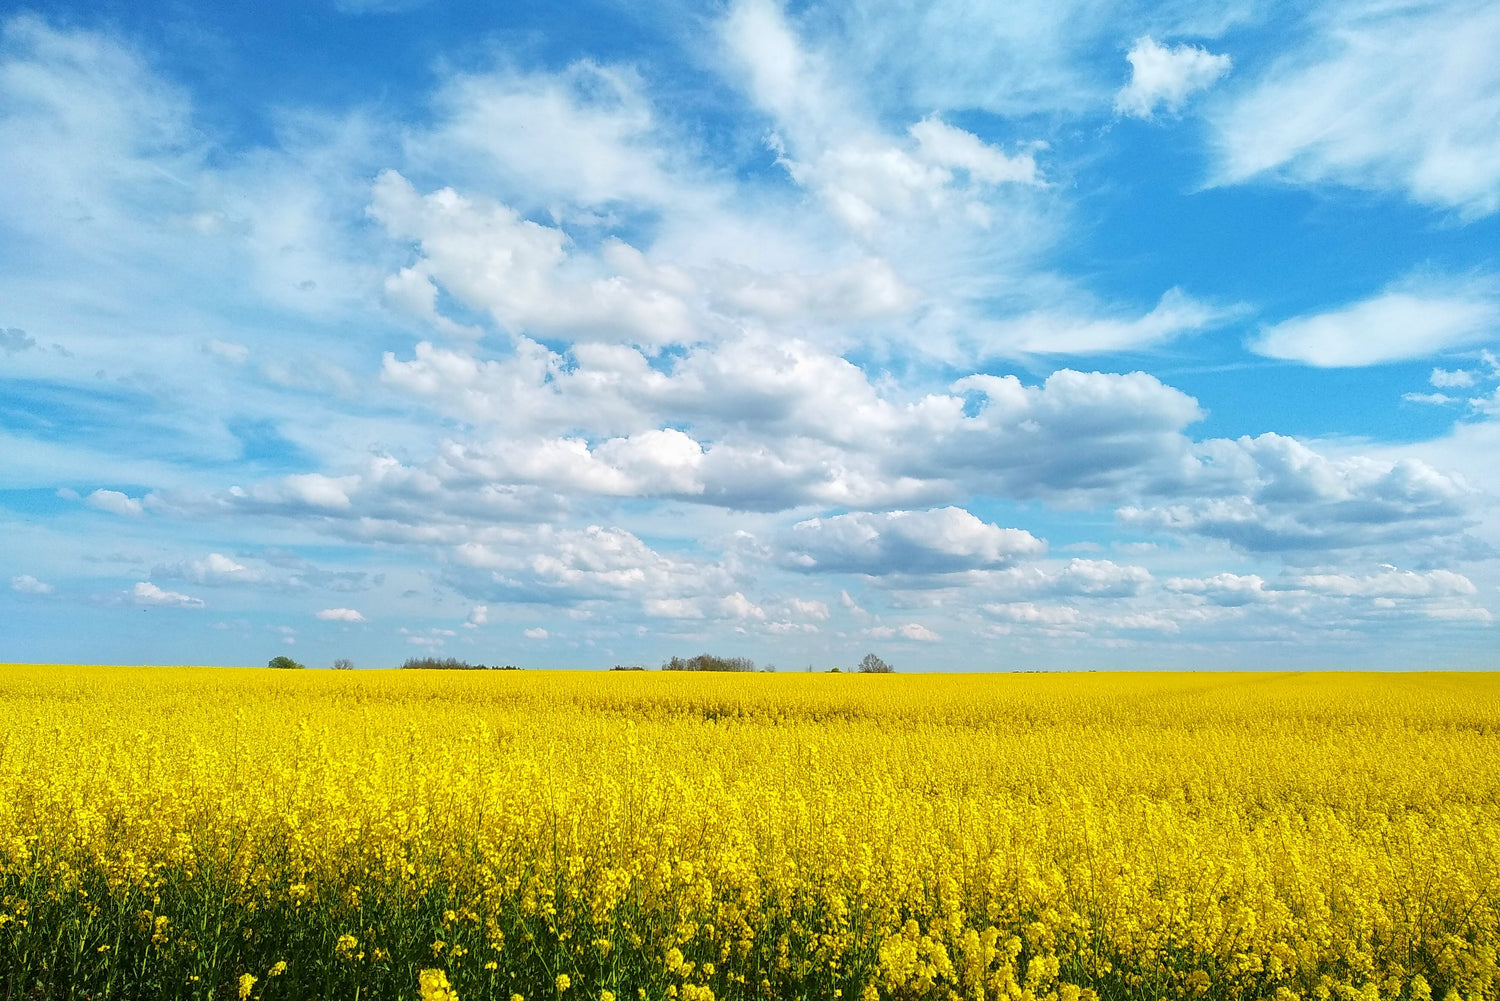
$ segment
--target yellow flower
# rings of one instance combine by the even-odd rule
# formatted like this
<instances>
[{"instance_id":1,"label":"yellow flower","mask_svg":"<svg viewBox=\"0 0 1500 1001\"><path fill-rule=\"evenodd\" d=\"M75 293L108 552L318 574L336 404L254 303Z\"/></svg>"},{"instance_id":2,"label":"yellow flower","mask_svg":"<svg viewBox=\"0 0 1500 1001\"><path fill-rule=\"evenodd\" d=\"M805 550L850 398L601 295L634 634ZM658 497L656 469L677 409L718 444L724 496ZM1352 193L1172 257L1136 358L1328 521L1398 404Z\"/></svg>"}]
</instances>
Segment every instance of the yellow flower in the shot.
<instances>
[{"instance_id":1,"label":"yellow flower","mask_svg":"<svg viewBox=\"0 0 1500 1001\"><path fill-rule=\"evenodd\" d=\"M422 1001L458 1001L458 995L449 983L445 971L438 969L424 969L419 972L419 990Z\"/></svg>"},{"instance_id":2,"label":"yellow flower","mask_svg":"<svg viewBox=\"0 0 1500 1001\"><path fill-rule=\"evenodd\" d=\"M276 977L284 974L288 967L286 961L282 960L277 962L268 970L268 977Z\"/></svg>"},{"instance_id":3,"label":"yellow flower","mask_svg":"<svg viewBox=\"0 0 1500 1001\"><path fill-rule=\"evenodd\" d=\"M247 1001L253 988L259 979L252 974L246 973L240 976L238 982L238 997L239 1001Z\"/></svg>"},{"instance_id":4,"label":"yellow flower","mask_svg":"<svg viewBox=\"0 0 1500 1001\"><path fill-rule=\"evenodd\" d=\"M567 991L571 984L570 976L566 973L557 975L555 979L555 985L556 989L559 993Z\"/></svg>"},{"instance_id":5,"label":"yellow flower","mask_svg":"<svg viewBox=\"0 0 1500 1001\"><path fill-rule=\"evenodd\" d=\"M352 935L347 933L339 936L335 944L335 954L341 960L347 961L352 957L358 945L357 939Z\"/></svg>"}]
</instances>

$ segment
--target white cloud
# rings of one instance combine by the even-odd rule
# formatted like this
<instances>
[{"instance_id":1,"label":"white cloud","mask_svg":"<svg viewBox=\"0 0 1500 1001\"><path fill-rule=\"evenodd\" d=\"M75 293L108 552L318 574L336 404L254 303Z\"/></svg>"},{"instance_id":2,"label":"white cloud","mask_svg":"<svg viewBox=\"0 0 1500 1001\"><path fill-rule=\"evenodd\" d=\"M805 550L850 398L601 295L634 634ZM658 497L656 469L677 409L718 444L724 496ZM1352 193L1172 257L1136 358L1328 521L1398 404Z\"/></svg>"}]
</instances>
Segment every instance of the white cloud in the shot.
<instances>
[{"instance_id":1,"label":"white cloud","mask_svg":"<svg viewBox=\"0 0 1500 1001\"><path fill-rule=\"evenodd\" d=\"M54 589L53 585L42 581L28 573L11 577L10 584L12 591L24 594L42 595L53 593Z\"/></svg>"},{"instance_id":2,"label":"white cloud","mask_svg":"<svg viewBox=\"0 0 1500 1001\"><path fill-rule=\"evenodd\" d=\"M347 511L352 505L351 496L361 483L360 477L354 475L337 477L312 473L288 475L270 484L263 484L249 490L235 486L227 492L233 503L256 509L267 510L279 508L304 512L334 512Z\"/></svg>"},{"instance_id":3,"label":"white cloud","mask_svg":"<svg viewBox=\"0 0 1500 1001\"><path fill-rule=\"evenodd\" d=\"M883 514L856 513L799 521L787 535L785 562L789 567L808 572L860 573L875 575L898 573L948 573L978 568L997 567L1042 555L1046 544L1023 530L1002 528L982 521L965 510L950 507L927 511L895 511Z\"/></svg>"},{"instance_id":4,"label":"white cloud","mask_svg":"<svg viewBox=\"0 0 1500 1001\"><path fill-rule=\"evenodd\" d=\"M990 184L1011 183L1038 185L1043 184L1033 154L1029 152L1012 156L981 140L974 134L948 124L934 114L911 126L908 131L918 141L920 157L938 166L963 170L974 180Z\"/></svg>"},{"instance_id":5,"label":"white cloud","mask_svg":"<svg viewBox=\"0 0 1500 1001\"><path fill-rule=\"evenodd\" d=\"M1260 354L1323 367L1363 366L1426 357L1456 348L1496 339L1500 334L1500 297L1492 280L1440 282L1415 279L1394 286L1374 297L1327 312L1294 318L1262 328L1249 346Z\"/></svg>"},{"instance_id":6,"label":"white cloud","mask_svg":"<svg viewBox=\"0 0 1500 1001\"><path fill-rule=\"evenodd\" d=\"M766 613L761 607L737 591L719 600L719 607L721 614L727 618L743 620L766 620Z\"/></svg>"},{"instance_id":7,"label":"white cloud","mask_svg":"<svg viewBox=\"0 0 1500 1001\"><path fill-rule=\"evenodd\" d=\"M467 619L464 624L464 628L474 629L487 624L489 620L489 610L487 605L476 605L471 610Z\"/></svg>"},{"instance_id":8,"label":"white cloud","mask_svg":"<svg viewBox=\"0 0 1500 1001\"><path fill-rule=\"evenodd\" d=\"M153 569L152 576L158 578L169 578L187 580L194 583L211 585L259 582L263 576L231 558L217 552L208 554L204 559L160 565Z\"/></svg>"},{"instance_id":9,"label":"white cloud","mask_svg":"<svg viewBox=\"0 0 1500 1001\"><path fill-rule=\"evenodd\" d=\"M648 616L656 618L681 619L702 619L706 617L704 611L697 602L689 599L677 598L657 599L649 598L642 601L643 612Z\"/></svg>"},{"instance_id":10,"label":"white cloud","mask_svg":"<svg viewBox=\"0 0 1500 1001\"><path fill-rule=\"evenodd\" d=\"M1408 599L1438 596L1468 596L1477 593L1474 584L1464 575L1446 570L1435 570L1424 572L1407 571L1388 565L1373 574L1358 575L1345 572L1304 574L1292 578L1296 587L1315 593L1351 597Z\"/></svg>"},{"instance_id":11,"label":"white cloud","mask_svg":"<svg viewBox=\"0 0 1500 1001\"><path fill-rule=\"evenodd\" d=\"M205 603L201 600L182 593L165 590L149 582L142 581L135 584L132 590L128 593L137 604L153 606L190 608L202 608Z\"/></svg>"},{"instance_id":12,"label":"white cloud","mask_svg":"<svg viewBox=\"0 0 1500 1001\"><path fill-rule=\"evenodd\" d=\"M795 598L789 598L786 603L787 610L794 617L819 621L829 620L830 612L826 603L818 600L807 600ZM846 597L848 592L842 592Z\"/></svg>"},{"instance_id":13,"label":"white cloud","mask_svg":"<svg viewBox=\"0 0 1500 1001\"><path fill-rule=\"evenodd\" d=\"M906 623L899 626L876 626L865 629L864 634L875 639L883 639L902 638L922 642L935 643L941 641L941 636L920 623Z\"/></svg>"},{"instance_id":14,"label":"white cloud","mask_svg":"<svg viewBox=\"0 0 1500 1001\"><path fill-rule=\"evenodd\" d=\"M989 603L982 606L984 611L992 617L1008 622L1048 627L1070 627L1080 621L1081 613L1077 608L1067 605L1039 605L1032 602L1007 602L1003 603Z\"/></svg>"},{"instance_id":15,"label":"white cloud","mask_svg":"<svg viewBox=\"0 0 1500 1001\"><path fill-rule=\"evenodd\" d=\"M1439 388L1466 388L1475 384L1476 374L1469 370L1446 370L1434 367L1429 380L1432 386Z\"/></svg>"},{"instance_id":16,"label":"white cloud","mask_svg":"<svg viewBox=\"0 0 1500 1001\"><path fill-rule=\"evenodd\" d=\"M706 614L699 599L726 598L737 589L728 570L715 560L657 552L629 531L595 525L580 530L541 526L496 527L466 534L481 541L462 542L451 549L451 566L445 577L447 583L471 597L487 601L571 605L590 600L642 600L649 614L693 608L693 615Z\"/></svg>"},{"instance_id":17,"label":"white cloud","mask_svg":"<svg viewBox=\"0 0 1500 1001\"><path fill-rule=\"evenodd\" d=\"M1441 406L1461 402L1458 398L1439 393L1424 394L1416 393L1406 393L1401 396L1404 401L1424 405Z\"/></svg>"},{"instance_id":18,"label":"white cloud","mask_svg":"<svg viewBox=\"0 0 1500 1001\"><path fill-rule=\"evenodd\" d=\"M366 621L365 616L355 609L338 607L322 609L315 614L317 619L327 621L354 623L361 623Z\"/></svg>"},{"instance_id":19,"label":"white cloud","mask_svg":"<svg viewBox=\"0 0 1500 1001\"><path fill-rule=\"evenodd\" d=\"M1273 599L1275 593L1266 589L1264 580L1256 574L1243 575L1226 572L1205 578L1172 578L1165 581L1164 586L1168 591L1200 596L1213 604L1232 607L1268 601Z\"/></svg>"},{"instance_id":20,"label":"white cloud","mask_svg":"<svg viewBox=\"0 0 1500 1001\"><path fill-rule=\"evenodd\" d=\"M1073 559L1052 578L1049 590L1057 594L1072 594L1081 596L1118 598L1136 595L1151 579L1151 574L1144 568L1137 566L1122 566L1107 560Z\"/></svg>"},{"instance_id":21,"label":"white cloud","mask_svg":"<svg viewBox=\"0 0 1500 1001\"><path fill-rule=\"evenodd\" d=\"M84 502L94 508L118 515L137 518L142 517L144 513L142 502L118 491L103 489L97 489L85 498Z\"/></svg>"},{"instance_id":22,"label":"white cloud","mask_svg":"<svg viewBox=\"0 0 1500 1001\"><path fill-rule=\"evenodd\" d=\"M1228 55L1213 54L1204 49L1183 44L1168 48L1158 43L1148 35L1138 38L1126 56L1132 69L1130 82L1117 93L1114 104L1117 113L1143 118L1151 118L1160 105L1173 114L1178 112L1188 97L1209 87L1230 70L1232 62Z\"/></svg>"},{"instance_id":23,"label":"white cloud","mask_svg":"<svg viewBox=\"0 0 1500 1001\"><path fill-rule=\"evenodd\" d=\"M1090 354L1147 348L1182 336L1215 328L1242 314L1240 307L1222 307L1195 299L1177 287L1167 290L1149 312L1134 318L1092 317L1048 310L1033 312L1007 320L988 322L984 326L988 343L995 352L1003 354Z\"/></svg>"},{"instance_id":24,"label":"white cloud","mask_svg":"<svg viewBox=\"0 0 1500 1001\"><path fill-rule=\"evenodd\" d=\"M1218 538L1246 551L1290 554L1379 546L1445 547L1460 541L1473 522L1474 488L1458 477L1444 473L1415 457L1384 459L1360 456L1330 458L1291 438L1269 433L1257 437L1214 441L1200 446L1204 461L1181 483L1182 497L1153 507L1123 506L1117 513L1122 523L1143 528Z\"/></svg>"},{"instance_id":25,"label":"white cloud","mask_svg":"<svg viewBox=\"0 0 1500 1001\"><path fill-rule=\"evenodd\" d=\"M523 629L523 637L535 640L543 640L549 638L549 633L547 629L539 627Z\"/></svg>"},{"instance_id":26,"label":"white cloud","mask_svg":"<svg viewBox=\"0 0 1500 1001\"><path fill-rule=\"evenodd\" d=\"M1500 61L1495 60L1491 40L1500 35L1500 8L1483 0L1463 0L1451 3L1331 4L1314 15L1304 43L1269 66L1252 87L1214 115L1219 183L1239 183L1261 175L1301 184L1331 183L1366 189L1402 192L1415 201L1477 218L1500 210L1500 131L1493 126L1500 109Z\"/></svg>"},{"instance_id":27,"label":"white cloud","mask_svg":"<svg viewBox=\"0 0 1500 1001\"><path fill-rule=\"evenodd\" d=\"M449 77L435 99L439 120L430 131L413 133L407 140L407 156L422 166L442 165L445 173L481 178L540 209L566 204L601 209L623 202L635 208L675 204L694 187L669 151L677 147L676 138L643 92L642 80L630 69L581 60L558 73L525 73L506 68Z\"/></svg>"},{"instance_id":28,"label":"white cloud","mask_svg":"<svg viewBox=\"0 0 1500 1001\"><path fill-rule=\"evenodd\" d=\"M821 8L802 8L804 31L819 31L820 48L836 61L831 71L852 87L887 106L926 108L971 108L1006 117L1088 114L1107 101L1118 84L1116 66L1095 56L1147 31L1159 37L1214 38L1237 24L1264 18L1264 7L1240 1L1211 4L1167 0L1148 4L1069 0L1007 3L1000 17L992 7L967 0L931 0L925 3L892 4L883 0L845 0L832 16Z\"/></svg>"},{"instance_id":29,"label":"white cloud","mask_svg":"<svg viewBox=\"0 0 1500 1001\"><path fill-rule=\"evenodd\" d=\"M731 508L771 510L808 503L863 508L930 503L972 491L1058 497L1109 491L1141 476L1171 475L1191 445L1180 430L1202 415L1195 400L1142 373L1123 375L1058 371L1039 386L1026 386L1013 376L973 376L956 381L950 393L888 400L857 365L806 342L749 336L692 349L664 371L631 348L580 345L569 358L530 344L506 361L479 361L470 355L420 344L411 362L386 357L384 376L390 384L414 392L452 415L494 429L495 441L450 446L432 471L438 482L498 480L595 491L606 495L673 494ZM545 431L574 426L582 413L591 414L597 433L674 425L672 430L591 445L576 437L552 438Z\"/></svg>"},{"instance_id":30,"label":"white cloud","mask_svg":"<svg viewBox=\"0 0 1500 1001\"><path fill-rule=\"evenodd\" d=\"M370 212L395 237L415 241L421 254L418 263L398 274L386 290L407 304L432 303L430 284L434 281L471 308L487 311L501 327L513 333L567 334L605 340L609 334L637 343L662 344L698 340L692 311L685 299L696 292L690 278L676 268L652 266L639 251L619 241L610 241L597 259L570 253L570 241L564 230L530 221L503 204L462 196L450 188L421 196L402 175L389 169L376 178Z\"/></svg>"}]
</instances>

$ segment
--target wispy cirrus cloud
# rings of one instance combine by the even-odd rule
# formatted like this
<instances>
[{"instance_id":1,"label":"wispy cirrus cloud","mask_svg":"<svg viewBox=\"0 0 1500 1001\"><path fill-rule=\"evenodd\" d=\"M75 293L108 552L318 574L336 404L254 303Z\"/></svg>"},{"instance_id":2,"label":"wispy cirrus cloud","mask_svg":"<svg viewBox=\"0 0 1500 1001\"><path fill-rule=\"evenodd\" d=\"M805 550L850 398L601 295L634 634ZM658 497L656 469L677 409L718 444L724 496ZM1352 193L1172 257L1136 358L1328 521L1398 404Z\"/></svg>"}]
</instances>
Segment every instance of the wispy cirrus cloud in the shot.
<instances>
[{"instance_id":1,"label":"wispy cirrus cloud","mask_svg":"<svg viewBox=\"0 0 1500 1001\"><path fill-rule=\"evenodd\" d=\"M1233 184L1261 177L1298 184L1332 184L1401 194L1417 202L1473 218L1500 210L1500 134L1493 126L1500 103L1500 72L1487 41L1500 31L1500 10L1484 2L1388 4L1348 2L1324 5L1310 14L1306 40L1271 63L1248 88L1211 115L1217 164L1214 183Z\"/></svg>"}]
</instances>

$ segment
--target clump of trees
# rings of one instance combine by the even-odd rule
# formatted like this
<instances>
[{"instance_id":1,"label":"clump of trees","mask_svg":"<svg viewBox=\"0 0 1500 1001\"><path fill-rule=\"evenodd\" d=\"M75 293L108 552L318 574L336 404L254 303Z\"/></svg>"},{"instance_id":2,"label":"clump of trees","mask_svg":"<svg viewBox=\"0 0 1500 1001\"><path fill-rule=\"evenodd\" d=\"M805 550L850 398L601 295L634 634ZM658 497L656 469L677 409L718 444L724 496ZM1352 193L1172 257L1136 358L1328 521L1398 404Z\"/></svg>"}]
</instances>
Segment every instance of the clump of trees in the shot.
<instances>
[{"instance_id":1,"label":"clump of trees","mask_svg":"<svg viewBox=\"0 0 1500 1001\"><path fill-rule=\"evenodd\" d=\"M280 655L272 658L268 663L268 668L275 669L305 669L305 665L296 661L289 657L284 655Z\"/></svg>"},{"instance_id":2,"label":"clump of trees","mask_svg":"<svg viewBox=\"0 0 1500 1001\"><path fill-rule=\"evenodd\" d=\"M630 665L615 665L609 669L612 671L625 671L629 672L638 671L645 671L645 666L632 664Z\"/></svg>"},{"instance_id":3,"label":"clump of trees","mask_svg":"<svg viewBox=\"0 0 1500 1001\"><path fill-rule=\"evenodd\" d=\"M354 665L353 661L347 658L339 658L334 661L333 666L333 670L354 670Z\"/></svg>"},{"instance_id":4,"label":"clump of trees","mask_svg":"<svg viewBox=\"0 0 1500 1001\"><path fill-rule=\"evenodd\" d=\"M750 658L736 657L720 657L704 653L687 659L674 656L662 665L662 671L703 671L726 672L752 672L756 669L754 663Z\"/></svg>"},{"instance_id":5,"label":"clump of trees","mask_svg":"<svg viewBox=\"0 0 1500 1001\"><path fill-rule=\"evenodd\" d=\"M474 664L452 657L445 658L423 657L413 657L405 661L402 665L402 669L426 670L520 670L520 668L512 665L496 665Z\"/></svg>"},{"instance_id":6,"label":"clump of trees","mask_svg":"<svg viewBox=\"0 0 1500 1001\"><path fill-rule=\"evenodd\" d=\"M872 673L876 674L893 673L894 669L891 665L873 653L868 653L860 662L857 668L859 673Z\"/></svg>"}]
</instances>

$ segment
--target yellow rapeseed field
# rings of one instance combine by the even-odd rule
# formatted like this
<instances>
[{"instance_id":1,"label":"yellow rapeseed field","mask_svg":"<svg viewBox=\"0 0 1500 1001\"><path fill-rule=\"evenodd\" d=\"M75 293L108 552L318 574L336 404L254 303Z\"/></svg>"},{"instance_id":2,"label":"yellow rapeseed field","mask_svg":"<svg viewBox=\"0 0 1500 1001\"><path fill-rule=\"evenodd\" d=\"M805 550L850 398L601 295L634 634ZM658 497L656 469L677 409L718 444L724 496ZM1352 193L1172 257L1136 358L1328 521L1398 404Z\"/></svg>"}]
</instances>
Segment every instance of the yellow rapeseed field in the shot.
<instances>
[{"instance_id":1,"label":"yellow rapeseed field","mask_svg":"<svg viewBox=\"0 0 1500 1001\"><path fill-rule=\"evenodd\" d=\"M1495 999L1500 988L1500 678L1492 675L1144 674L888 676L617 673L323 672L0 666L0 995L9 998L428 998L613 1001L1213 998Z\"/></svg>"}]
</instances>

